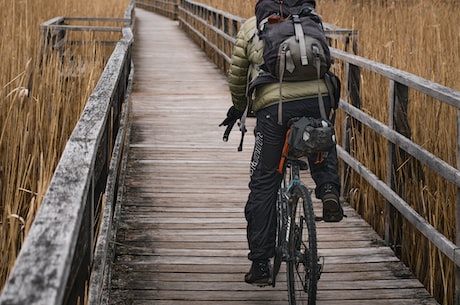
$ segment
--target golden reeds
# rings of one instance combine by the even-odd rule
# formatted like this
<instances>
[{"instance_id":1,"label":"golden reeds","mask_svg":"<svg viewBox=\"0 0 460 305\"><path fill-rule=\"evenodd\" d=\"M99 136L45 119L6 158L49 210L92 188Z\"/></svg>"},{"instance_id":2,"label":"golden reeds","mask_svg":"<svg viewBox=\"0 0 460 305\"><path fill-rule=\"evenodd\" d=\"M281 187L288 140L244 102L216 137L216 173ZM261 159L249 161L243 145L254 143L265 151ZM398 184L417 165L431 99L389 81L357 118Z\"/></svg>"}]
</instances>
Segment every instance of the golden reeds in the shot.
<instances>
[{"instance_id":1,"label":"golden reeds","mask_svg":"<svg viewBox=\"0 0 460 305\"><path fill-rule=\"evenodd\" d=\"M0 0L3 16L8 16L0 29L0 58L2 58L0 80L0 127L0 291L13 265L33 220L64 147L79 117L88 97L98 80L104 66L108 52L93 43L74 50L73 66L68 65L57 52L48 53L41 64L40 51L42 44L39 25L49 19L57 16L112 17L123 17L130 0L94 1L47 1L45 5L39 1ZM79 34L82 41L94 41L94 37L88 34ZM71 67L85 67L75 72Z\"/></svg>"},{"instance_id":2,"label":"golden reeds","mask_svg":"<svg viewBox=\"0 0 460 305\"><path fill-rule=\"evenodd\" d=\"M353 28L359 30L359 55L393 66L458 90L458 72L455 64L458 60L459 40L457 26L452 22L460 13L453 1L393 1L390 5L384 4L380 1L330 1L322 0L319 8L325 20L346 28ZM403 198L441 232L455 242L456 189L429 169L414 162L411 157L403 155L399 156L396 186L404 191ZM408 117L411 130L411 139L418 144L455 167L457 147L456 110L452 107L416 92L410 90ZM411 268L435 297L443 304L453 304L454 266L419 233L408 223L403 220L402 241L402 258ZM373 226L379 233L383 234L385 201L357 175L352 178L353 194L350 201ZM372 169L379 177L385 180L385 163L387 152L386 141L364 127L360 132L355 132L355 157ZM377 80L369 72L362 75L362 108L383 122L387 122L388 86L386 82ZM366 86L367 82L381 85Z\"/></svg>"}]
</instances>

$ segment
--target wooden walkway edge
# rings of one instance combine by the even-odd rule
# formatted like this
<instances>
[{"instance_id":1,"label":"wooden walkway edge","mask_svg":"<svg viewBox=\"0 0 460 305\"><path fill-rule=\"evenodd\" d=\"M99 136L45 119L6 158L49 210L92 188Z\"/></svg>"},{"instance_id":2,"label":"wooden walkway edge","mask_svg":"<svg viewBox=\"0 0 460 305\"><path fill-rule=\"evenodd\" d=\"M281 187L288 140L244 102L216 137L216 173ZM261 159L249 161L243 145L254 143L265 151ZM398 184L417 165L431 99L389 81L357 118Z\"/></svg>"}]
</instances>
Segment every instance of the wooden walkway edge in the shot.
<instances>
[{"instance_id":1,"label":"wooden walkway edge","mask_svg":"<svg viewBox=\"0 0 460 305\"><path fill-rule=\"evenodd\" d=\"M288 304L284 276L280 273L277 287L257 288L242 282L251 263L247 260L246 225L244 217L244 205L248 195L249 165L253 142L251 132L255 122L250 118L243 152L236 152L240 136L236 127L227 144L222 141L223 128L218 127L231 103L225 76L179 28L177 22L138 8L136 12L136 24L134 53L135 81L132 97L132 121L127 169L113 265L109 304L114 305L237 305ZM345 206L346 220L334 224L318 223L319 254L324 261L324 269L319 284L318 305L437 304L420 283L383 243L379 236L349 206ZM305 178L309 185L313 187L311 179ZM319 213L320 204L316 201Z\"/></svg>"}]
</instances>

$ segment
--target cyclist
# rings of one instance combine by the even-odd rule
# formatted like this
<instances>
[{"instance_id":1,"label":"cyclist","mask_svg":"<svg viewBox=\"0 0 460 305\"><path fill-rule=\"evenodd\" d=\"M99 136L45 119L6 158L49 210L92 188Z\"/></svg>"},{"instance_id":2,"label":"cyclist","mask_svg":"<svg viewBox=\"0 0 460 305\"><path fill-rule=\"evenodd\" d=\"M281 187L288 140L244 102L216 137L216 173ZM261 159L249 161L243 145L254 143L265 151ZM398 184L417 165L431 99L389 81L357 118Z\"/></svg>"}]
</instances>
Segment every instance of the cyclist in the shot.
<instances>
[{"instance_id":1,"label":"cyclist","mask_svg":"<svg viewBox=\"0 0 460 305\"><path fill-rule=\"evenodd\" d=\"M250 270L245 276L245 282L256 285L265 285L270 283L270 260L274 255L276 231L276 198L281 176L277 171L287 130L287 123L291 118L300 116L321 117L318 101L318 81L322 93L328 117L331 109L326 86L323 80L319 80L296 82L283 82L282 126L278 122L279 82L270 78L264 80L259 77L259 82L252 95L252 109L256 116L255 139L255 144L250 165L250 191L245 208L245 217L247 221L247 235L249 250L248 258L252 263ZM229 70L228 81L233 103L227 113L227 117L220 125L227 126L241 118L248 102L247 93L248 84L252 84L258 73L257 67L263 63L262 54L263 44L261 40L254 43L256 23L256 18L252 17L243 24L237 36L233 51L231 65ZM340 188L337 154L335 146L322 163L315 163L313 159L309 159L311 173L316 185L315 195L323 201L323 220L330 222L342 221L343 213L339 200ZM311 4L315 9L315 1L305 1Z\"/></svg>"}]
</instances>

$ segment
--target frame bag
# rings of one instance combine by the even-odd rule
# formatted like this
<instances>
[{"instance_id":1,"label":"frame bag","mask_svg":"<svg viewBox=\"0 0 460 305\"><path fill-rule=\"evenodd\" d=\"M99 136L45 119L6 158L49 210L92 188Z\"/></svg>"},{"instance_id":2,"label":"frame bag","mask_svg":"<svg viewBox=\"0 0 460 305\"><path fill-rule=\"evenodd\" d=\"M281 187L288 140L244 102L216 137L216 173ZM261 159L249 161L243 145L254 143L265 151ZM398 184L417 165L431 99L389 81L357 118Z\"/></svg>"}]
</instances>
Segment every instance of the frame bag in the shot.
<instances>
[{"instance_id":1,"label":"frame bag","mask_svg":"<svg viewBox=\"0 0 460 305\"><path fill-rule=\"evenodd\" d=\"M301 117L301 118L290 119L290 127L288 137L288 153L289 157L298 158L308 156L316 156L320 154L324 157L336 144L334 126L328 120L321 118L318 119L310 117Z\"/></svg>"}]
</instances>

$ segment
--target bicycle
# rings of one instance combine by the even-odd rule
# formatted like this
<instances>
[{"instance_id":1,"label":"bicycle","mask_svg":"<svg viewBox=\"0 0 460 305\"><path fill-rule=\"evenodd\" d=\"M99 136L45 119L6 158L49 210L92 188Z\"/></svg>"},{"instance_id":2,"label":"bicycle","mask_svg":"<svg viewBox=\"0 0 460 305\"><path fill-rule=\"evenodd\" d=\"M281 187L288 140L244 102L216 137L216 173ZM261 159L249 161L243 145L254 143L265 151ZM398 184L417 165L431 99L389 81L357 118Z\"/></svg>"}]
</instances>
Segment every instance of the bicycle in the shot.
<instances>
[{"instance_id":1,"label":"bicycle","mask_svg":"<svg viewBox=\"0 0 460 305\"><path fill-rule=\"evenodd\" d=\"M275 287L276 281L282 262L286 263L288 298L290 305L316 305L317 286L322 270L317 251L316 220L322 220L314 215L313 204L310 191L302 182L300 176L300 170L308 170L307 162L289 155L288 148L289 131L288 131L278 171L282 176L276 204L277 214L277 230L271 282L269 285ZM222 140L227 141L231 130L236 121L232 121L227 127ZM243 137L246 130L243 122L240 128L242 135L238 151L242 150Z\"/></svg>"},{"instance_id":2,"label":"bicycle","mask_svg":"<svg viewBox=\"0 0 460 305\"><path fill-rule=\"evenodd\" d=\"M311 193L301 180L300 175L300 170L308 170L308 164L302 160L288 156L287 149L287 144L283 150L283 156L278 170L282 175L282 180L278 191L277 208L278 217L277 222L277 238L273 265L272 282L274 288L276 284L276 279L282 262L286 262L286 268L289 304L292 305L316 305L317 286L321 273L322 266L319 262L317 250L316 221L317 219L314 214Z\"/></svg>"}]
</instances>

